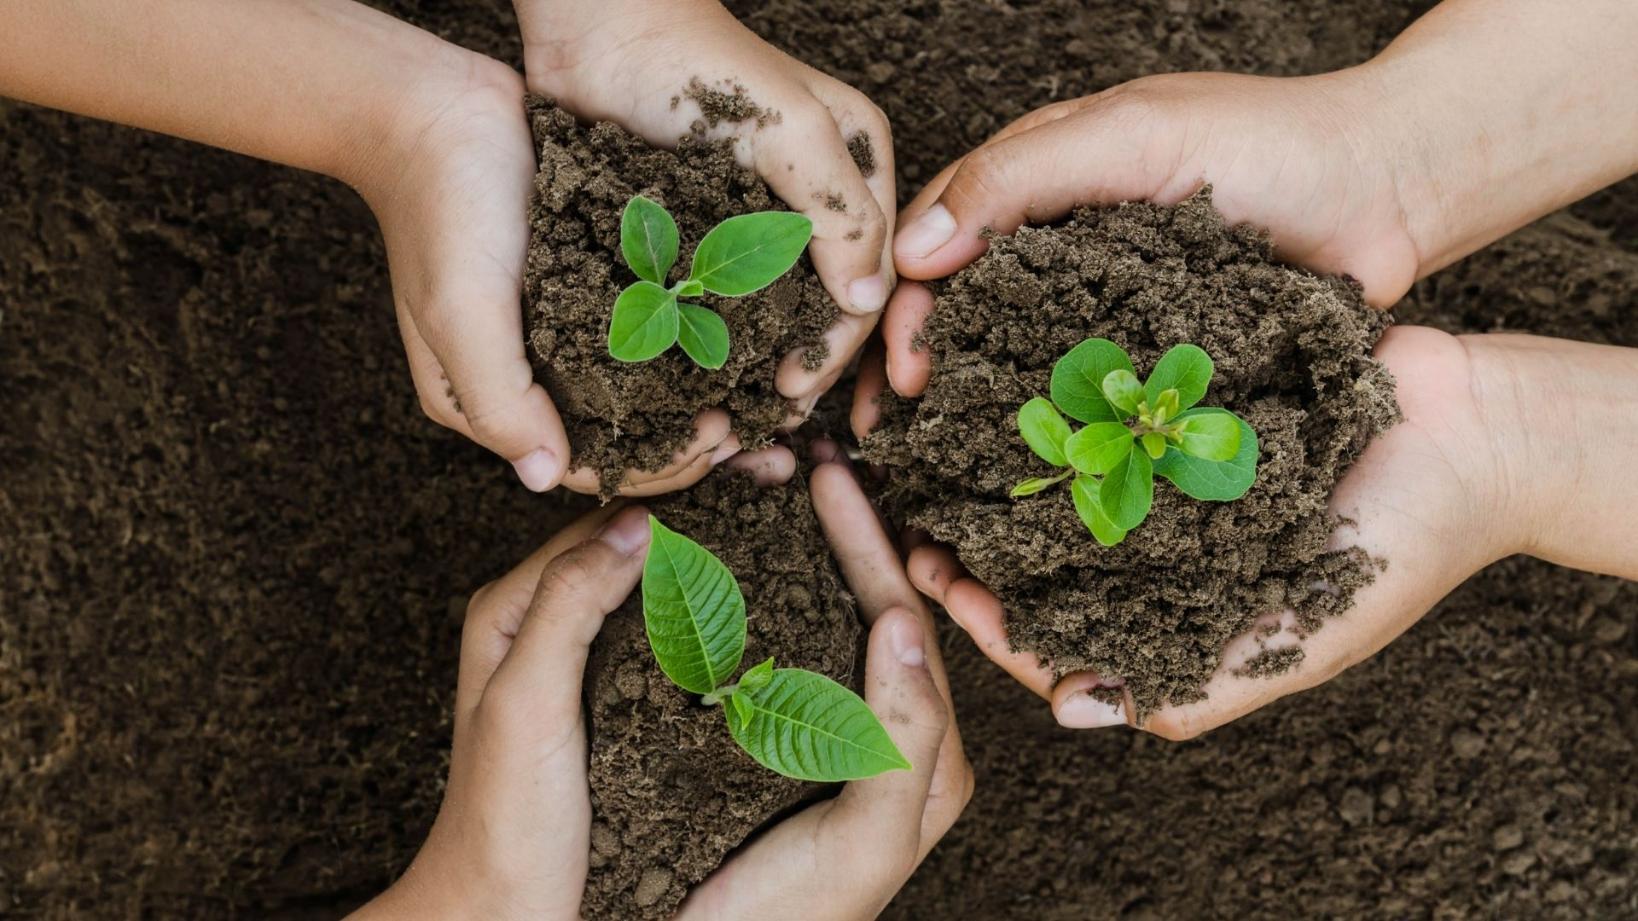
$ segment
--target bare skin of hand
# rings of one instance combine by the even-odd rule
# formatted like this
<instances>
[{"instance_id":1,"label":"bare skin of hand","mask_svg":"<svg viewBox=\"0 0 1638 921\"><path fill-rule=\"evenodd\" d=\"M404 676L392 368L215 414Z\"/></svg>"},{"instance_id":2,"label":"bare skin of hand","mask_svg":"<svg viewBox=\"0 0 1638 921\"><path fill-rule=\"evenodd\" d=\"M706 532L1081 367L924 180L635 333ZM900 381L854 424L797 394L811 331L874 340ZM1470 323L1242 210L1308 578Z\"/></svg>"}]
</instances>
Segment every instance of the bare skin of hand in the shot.
<instances>
[{"instance_id":1,"label":"bare skin of hand","mask_svg":"<svg viewBox=\"0 0 1638 921\"><path fill-rule=\"evenodd\" d=\"M528 88L554 98L581 117L615 122L656 145L671 146L701 123L706 137L731 139L738 160L764 178L779 197L815 222L809 253L821 280L843 312L825 336L829 357L818 369L804 370L799 352L787 356L776 377L778 391L793 401L792 425L800 422L822 394L832 386L873 329L896 281L890 247L896 203L891 133L885 116L863 94L773 48L739 23L717 0L594 0L514 0L524 39ZM695 95L700 92L742 93L758 114L736 121L720 120L709 124ZM875 162L867 174L855 162L848 145L861 135L868 140Z\"/></svg>"},{"instance_id":2,"label":"bare skin of hand","mask_svg":"<svg viewBox=\"0 0 1638 921\"><path fill-rule=\"evenodd\" d=\"M1396 378L1404 421L1375 440L1333 493L1331 512L1352 522L1333 535L1333 547L1360 547L1388 566L1355 595L1353 607L1305 637L1298 634L1291 611L1270 613L1261 622L1280 628L1272 638L1250 633L1230 643L1202 701L1160 709L1137 727L1171 739L1188 739L1245 715L1283 696L1318 685L1383 648L1472 573L1507 555L1527 553L1580 569L1638 578L1638 498L1629 490L1597 490L1587 484L1617 482L1624 459L1638 449L1638 350L1503 334L1457 337L1422 327L1394 327L1376 350ZM918 588L943 605L990 659L1049 702L1062 726L1078 728L1136 724L1130 698L1112 704L1085 692L1121 684L1084 671L1057 679L1033 655L1009 649L1000 600L964 571L949 549L929 544L913 550L908 568ZM1266 679L1234 674L1260 649L1300 645L1305 655L1293 669Z\"/></svg>"},{"instance_id":3,"label":"bare skin of hand","mask_svg":"<svg viewBox=\"0 0 1638 921\"><path fill-rule=\"evenodd\" d=\"M621 605L639 582L648 536L646 509L612 504L567 527L514 571L474 594L463 634L450 775L445 801L426 843L400 881L358 912L357 918L577 919L588 867L591 813L581 683L589 648L605 616ZM780 916L793 899L813 908L803 916L836 921L875 917L955 820L972 794L972 774L962 751L930 613L914 589L875 514L847 469L832 462L816 469L811 484L816 509L870 631L864 694L914 768L848 784L837 797L811 806L758 837L694 890L679 912L680 919L759 919ZM794 472L794 456L777 448L754 470L763 483L781 482Z\"/></svg>"}]
</instances>

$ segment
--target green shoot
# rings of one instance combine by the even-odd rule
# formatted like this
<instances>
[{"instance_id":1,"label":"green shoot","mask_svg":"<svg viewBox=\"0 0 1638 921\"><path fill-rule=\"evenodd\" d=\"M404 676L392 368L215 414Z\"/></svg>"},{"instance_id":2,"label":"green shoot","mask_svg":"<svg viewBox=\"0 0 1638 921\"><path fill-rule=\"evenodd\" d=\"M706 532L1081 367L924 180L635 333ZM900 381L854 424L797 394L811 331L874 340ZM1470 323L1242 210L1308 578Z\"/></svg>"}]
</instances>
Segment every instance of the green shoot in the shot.
<instances>
[{"instance_id":1,"label":"green shoot","mask_svg":"<svg viewBox=\"0 0 1638 921\"><path fill-rule=\"evenodd\" d=\"M1164 354L1146 381L1140 381L1126 351L1107 339L1088 339L1055 363L1051 377L1051 400L1036 396L1018 410L1019 434L1035 454L1061 472L1054 476L1026 478L1010 491L1014 499L1039 493L1069 478L1076 511L1101 545L1114 546L1147 518L1153 504L1155 475L1165 478L1190 497L1210 501L1230 501L1243 497L1255 480L1259 451L1256 433L1239 416L1221 408L1192 408L1206 395L1214 370L1210 356L1193 344L1178 345ZM1085 424L1076 431L1063 416Z\"/></svg>"},{"instance_id":2,"label":"green shoot","mask_svg":"<svg viewBox=\"0 0 1638 921\"><path fill-rule=\"evenodd\" d=\"M801 669L775 668L771 658L745 671L736 682L730 680L741 664L747 635L745 603L735 577L714 554L650 516L651 540L642 578L644 618L650 647L663 673L682 689L701 696L706 705L722 705L731 737L758 763L787 777L820 782L848 781L911 768L868 705L853 691L825 676Z\"/></svg>"},{"instance_id":3,"label":"green shoot","mask_svg":"<svg viewBox=\"0 0 1638 921\"><path fill-rule=\"evenodd\" d=\"M680 300L701 296L706 292L729 297L745 296L770 284L791 269L811 239L812 223L806 216L789 212L761 212L731 217L708 232L695 250L689 275L668 288L664 284L679 255L679 234L674 219L661 205L640 195L632 198L621 217L621 255L639 279L620 293L613 308L608 335L609 355L623 362L641 362L655 358L676 344L699 366L713 370L723 367L729 355L729 332L722 317L710 309Z\"/></svg>"}]
</instances>

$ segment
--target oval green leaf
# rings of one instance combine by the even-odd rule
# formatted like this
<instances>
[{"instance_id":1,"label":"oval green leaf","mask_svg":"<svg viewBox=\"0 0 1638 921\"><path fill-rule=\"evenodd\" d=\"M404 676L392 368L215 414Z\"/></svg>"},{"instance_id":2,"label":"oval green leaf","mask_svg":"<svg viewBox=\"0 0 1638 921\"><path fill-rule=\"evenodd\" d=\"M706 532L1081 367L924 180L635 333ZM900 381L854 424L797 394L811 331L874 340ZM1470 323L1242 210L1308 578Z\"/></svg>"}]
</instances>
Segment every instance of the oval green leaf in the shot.
<instances>
[{"instance_id":1,"label":"oval green leaf","mask_svg":"<svg viewBox=\"0 0 1638 921\"><path fill-rule=\"evenodd\" d=\"M694 253L690 278L701 282L707 290L726 296L743 296L767 286L790 269L806 247L812 235L812 223L806 216L792 212L759 212L729 218L716 226L704 238Z\"/></svg>"},{"instance_id":2,"label":"oval green leaf","mask_svg":"<svg viewBox=\"0 0 1638 921\"><path fill-rule=\"evenodd\" d=\"M680 322L678 341L685 352L700 366L713 371L724 366L729 354L729 333L725 322L720 315L704 307L687 303L679 304Z\"/></svg>"},{"instance_id":3,"label":"oval green leaf","mask_svg":"<svg viewBox=\"0 0 1638 921\"><path fill-rule=\"evenodd\" d=\"M1229 461L1238 454L1241 438L1239 420L1231 413L1224 411L1197 410L1186 417L1177 420L1179 431L1179 442L1176 447L1185 454L1210 461Z\"/></svg>"},{"instance_id":4,"label":"oval green leaf","mask_svg":"<svg viewBox=\"0 0 1638 921\"><path fill-rule=\"evenodd\" d=\"M1151 406L1155 405L1161 394L1168 389L1177 389L1181 409L1187 409L1197 403L1206 393L1213 375L1213 362L1204 350L1192 344L1180 344L1169 350L1160 360L1144 385L1145 395Z\"/></svg>"},{"instance_id":5,"label":"oval green leaf","mask_svg":"<svg viewBox=\"0 0 1638 921\"><path fill-rule=\"evenodd\" d=\"M866 778L890 771L911 768L873 712L857 694L825 676L800 669L776 669L765 686L753 692L737 692L735 706L725 710L732 738L760 764L787 777L817 782L840 782ZM750 713L747 717L738 706L738 699L748 700Z\"/></svg>"},{"instance_id":6,"label":"oval green leaf","mask_svg":"<svg viewBox=\"0 0 1638 921\"><path fill-rule=\"evenodd\" d=\"M1134 435L1127 426L1119 422L1100 422L1089 424L1071 436L1065 446L1065 452L1071 466L1081 473L1099 475L1107 473L1124 460L1125 456L1133 450Z\"/></svg>"},{"instance_id":7,"label":"oval green leaf","mask_svg":"<svg viewBox=\"0 0 1638 921\"><path fill-rule=\"evenodd\" d=\"M639 194L632 198L624 210L621 222L621 249L626 262L641 279L662 285L678 255L679 241L678 229L672 216L659 204Z\"/></svg>"},{"instance_id":8,"label":"oval green leaf","mask_svg":"<svg viewBox=\"0 0 1638 921\"><path fill-rule=\"evenodd\" d=\"M726 683L740 664L746 639L746 612L742 593L730 570L711 552L650 516L651 540L642 577L644 620L650 647L663 672L679 687L697 694L706 695Z\"/></svg>"},{"instance_id":9,"label":"oval green leaf","mask_svg":"<svg viewBox=\"0 0 1638 921\"><path fill-rule=\"evenodd\" d=\"M1067 470L1060 474L1052 477L1028 478L1020 482L1010 490L1009 495L1013 498L1020 498L1038 493L1060 482L1074 471Z\"/></svg>"},{"instance_id":10,"label":"oval green leaf","mask_svg":"<svg viewBox=\"0 0 1638 921\"><path fill-rule=\"evenodd\" d=\"M1101 385L1101 390L1107 401L1124 416L1130 416L1137 413L1139 404L1144 398L1143 387L1134 373L1123 369L1117 369L1106 375Z\"/></svg>"},{"instance_id":11,"label":"oval green leaf","mask_svg":"<svg viewBox=\"0 0 1638 921\"><path fill-rule=\"evenodd\" d=\"M1152 461L1145 451L1133 450L1128 452L1125 461L1116 465L1104 478L1100 486L1099 497L1104 510L1113 524L1125 531L1130 531L1142 523L1151 509L1154 489Z\"/></svg>"},{"instance_id":12,"label":"oval green leaf","mask_svg":"<svg viewBox=\"0 0 1638 921\"><path fill-rule=\"evenodd\" d=\"M742 675L737 683L740 692L754 692L764 687L771 681L774 671L774 659L771 657L749 669Z\"/></svg>"},{"instance_id":13,"label":"oval green leaf","mask_svg":"<svg viewBox=\"0 0 1638 921\"><path fill-rule=\"evenodd\" d=\"M609 354L624 363L647 361L663 353L677 340L679 332L679 314L675 295L650 281L640 281L628 287L619 295L613 309L608 335Z\"/></svg>"},{"instance_id":14,"label":"oval green leaf","mask_svg":"<svg viewBox=\"0 0 1638 921\"><path fill-rule=\"evenodd\" d=\"M1127 531L1118 527L1109 517L1103 507L1100 495L1100 482L1094 477L1083 475L1077 477L1072 484L1072 494L1077 512L1098 542L1105 547L1112 547L1118 544L1125 538Z\"/></svg>"},{"instance_id":15,"label":"oval green leaf","mask_svg":"<svg viewBox=\"0 0 1638 921\"><path fill-rule=\"evenodd\" d=\"M1142 447L1152 460L1158 460L1163 456L1168 446L1166 437L1156 432L1148 432L1141 437Z\"/></svg>"},{"instance_id":16,"label":"oval green leaf","mask_svg":"<svg viewBox=\"0 0 1638 921\"><path fill-rule=\"evenodd\" d=\"M1121 418L1102 392L1102 384L1110 372L1118 370L1135 371L1125 350L1108 339L1094 338L1082 342L1056 362L1051 375L1050 394L1052 400L1064 413L1081 422L1117 421Z\"/></svg>"},{"instance_id":17,"label":"oval green leaf","mask_svg":"<svg viewBox=\"0 0 1638 921\"><path fill-rule=\"evenodd\" d=\"M1071 436L1071 429L1068 423L1050 401L1037 396L1028 401L1019 409L1017 421L1021 435L1030 448L1041 458L1056 467L1066 466L1065 443Z\"/></svg>"},{"instance_id":18,"label":"oval green leaf","mask_svg":"<svg viewBox=\"0 0 1638 921\"><path fill-rule=\"evenodd\" d=\"M1234 419L1239 429L1239 446L1234 456L1226 461L1213 461L1190 455L1175 449L1169 450L1155 466L1156 474L1167 479L1192 498L1208 501L1232 501L1245 495L1255 481L1260 449L1256 433L1245 421L1226 410L1215 408L1188 410L1179 416L1179 420L1192 420L1200 415L1222 414Z\"/></svg>"}]
</instances>

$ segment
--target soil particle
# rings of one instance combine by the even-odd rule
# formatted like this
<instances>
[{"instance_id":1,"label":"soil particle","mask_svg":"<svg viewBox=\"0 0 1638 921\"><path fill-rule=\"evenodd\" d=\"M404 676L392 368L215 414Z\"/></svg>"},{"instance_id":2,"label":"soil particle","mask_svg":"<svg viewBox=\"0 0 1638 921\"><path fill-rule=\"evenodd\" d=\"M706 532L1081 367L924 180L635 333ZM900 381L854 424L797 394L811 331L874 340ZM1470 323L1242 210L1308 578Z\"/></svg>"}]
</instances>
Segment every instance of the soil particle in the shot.
<instances>
[{"instance_id":1,"label":"soil particle","mask_svg":"<svg viewBox=\"0 0 1638 921\"><path fill-rule=\"evenodd\" d=\"M596 846L582 911L590 920L668 918L689 890L716 868L724 856L769 819L825 791L822 786L784 778L755 764L730 738L720 707L708 707L667 680L652 657L643 627L640 593L636 593L606 621L590 655L585 690L589 714L590 772ZM748 475L717 472L686 493L648 502L653 514L717 554L737 576L748 608L748 638L743 663L749 665L773 656L779 666L809 668L856 687L863 637L850 596L833 564L801 480L779 488L758 488Z\"/></svg>"},{"instance_id":2,"label":"soil particle","mask_svg":"<svg viewBox=\"0 0 1638 921\"><path fill-rule=\"evenodd\" d=\"M1249 659L1240 667L1234 670L1235 675L1258 678L1270 678L1286 672L1301 662L1306 654L1300 646L1288 647L1264 649Z\"/></svg>"},{"instance_id":3,"label":"soil particle","mask_svg":"<svg viewBox=\"0 0 1638 921\"><path fill-rule=\"evenodd\" d=\"M1175 207L1130 204L1105 210L1082 209L1065 225L994 239L986 255L936 289L937 305L923 332L935 366L929 388L918 402L885 395L882 426L863 445L867 457L892 468L887 500L917 527L956 547L965 566L1003 598L1012 646L1039 655L1059 672L1086 668L1127 683L1140 717L1160 705L1192 701L1219 663L1225 642L1249 629L1258 615L1290 605L1306 631L1346 607L1353 591L1371 578L1371 566L1356 553L1324 550L1333 522L1323 509L1332 487L1369 440L1398 418L1391 378L1368 354L1388 322L1363 304L1356 286L1276 264L1267 240L1249 229L1225 227L1205 191ZM1151 517L1115 549L1092 542L1063 489L1020 500L1007 498L1013 483L1054 472L1030 451L1016 431L1016 407L1047 390L1052 363L1080 341L1098 335L1123 345L1144 374L1171 345L1192 341L1213 356L1217 372L1205 403L1237 411L1258 431L1262 452L1258 481L1247 496L1233 503L1196 503L1159 481ZM1262 667L1293 664L1289 654L1262 662Z\"/></svg>"},{"instance_id":4,"label":"soil particle","mask_svg":"<svg viewBox=\"0 0 1638 921\"><path fill-rule=\"evenodd\" d=\"M677 346L650 362L627 365L608 356L607 331L612 306L621 289L637 279L620 257L619 228L622 211L632 195L643 194L663 204L677 220L681 241L678 275L685 270L696 243L723 218L755 211L787 209L755 174L735 164L729 142L683 138L676 151L658 150L605 122L588 127L544 100L532 99L528 110L541 161L530 216L532 234L525 277L524 306L531 357L538 376L556 401L569 436L575 466L595 468L610 493L628 470L653 471L665 466L693 438L693 420L700 411L719 406L731 414L735 431L746 445L765 442L786 420L790 403L774 389L778 362L791 350L806 349L804 363L816 367L826 354L821 336L837 312L805 255L796 268L764 289L742 298L700 297L699 302L721 314L730 329L731 352L725 367L714 372L699 368Z\"/></svg>"},{"instance_id":5,"label":"soil particle","mask_svg":"<svg viewBox=\"0 0 1638 921\"><path fill-rule=\"evenodd\" d=\"M847 147L850 155L863 177L868 179L874 176L877 167L874 149L869 133L862 131L857 131L847 139Z\"/></svg>"},{"instance_id":6,"label":"soil particle","mask_svg":"<svg viewBox=\"0 0 1638 921\"><path fill-rule=\"evenodd\" d=\"M780 123L781 118L778 112L762 108L750 98L745 87L737 81L722 81L727 90L710 87L697 76L691 79L682 95L698 104L706 127L713 128L725 123L736 125L753 121L758 128Z\"/></svg>"}]
</instances>

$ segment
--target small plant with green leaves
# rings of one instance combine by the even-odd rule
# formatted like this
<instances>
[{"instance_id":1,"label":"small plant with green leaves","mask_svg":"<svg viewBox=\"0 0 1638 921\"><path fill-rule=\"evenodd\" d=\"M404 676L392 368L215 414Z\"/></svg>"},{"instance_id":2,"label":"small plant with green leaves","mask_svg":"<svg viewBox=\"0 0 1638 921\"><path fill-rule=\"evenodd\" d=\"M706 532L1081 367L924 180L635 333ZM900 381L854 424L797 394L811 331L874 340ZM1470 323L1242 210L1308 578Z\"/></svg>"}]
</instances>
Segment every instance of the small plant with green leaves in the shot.
<instances>
[{"instance_id":1,"label":"small plant with green leaves","mask_svg":"<svg viewBox=\"0 0 1638 921\"><path fill-rule=\"evenodd\" d=\"M651 539L642 579L644 619L650 647L662 671L679 688L701 696L706 705L722 705L731 736L755 761L784 776L818 782L841 782L911 768L867 704L853 691L822 675L802 669L776 668L771 658L746 670L735 683L730 680L741 664L747 633L746 605L734 575L714 554L650 516Z\"/></svg>"},{"instance_id":2,"label":"small plant with green leaves","mask_svg":"<svg viewBox=\"0 0 1638 921\"><path fill-rule=\"evenodd\" d=\"M1177 345L1163 356L1145 381L1139 381L1129 356L1119 345L1098 337L1081 342L1054 365L1050 385L1051 399L1033 397L1017 413L1021 436L1039 457L1063 471L1055 476L1025 479L1011 490L1013 498L1032 495L1068 479L1077 512L1101 545L1114 547L1145 520L1152 507L1155 475L1163 476L1189 497L1209 501L1232 501L1243 496L1255 480L1259 451L1256 433L1242 418L1222 408L1195 406L1205 395L1214 372L1212 358L1194 344ZM1074 431L1065 415L1086 425Z\"/></svg>"},{"instance_id":3,"label":"small plant with green leaves","mask_svg":"<svg viewBox=\"0 0 1638 921\"><path fill-rule=\"evenodd\" d=\"M626 363L652 360L679 342L692 361L709 370L721 369L729 356L729 332L722 316L703 306L682 301L708 292L727 297L745 296L766 287L790 270L805 249L813 233L810 219L794 212L758 212L727 218L706 234L694 252L689 275L668 287L665 282L677 260L679 247L678 225L660 204L640 195L633 197L621 215L621 248L624 259L640 280L623 289L614 304L608 335L609 355Z\"/></svg>"}]
</instances>

